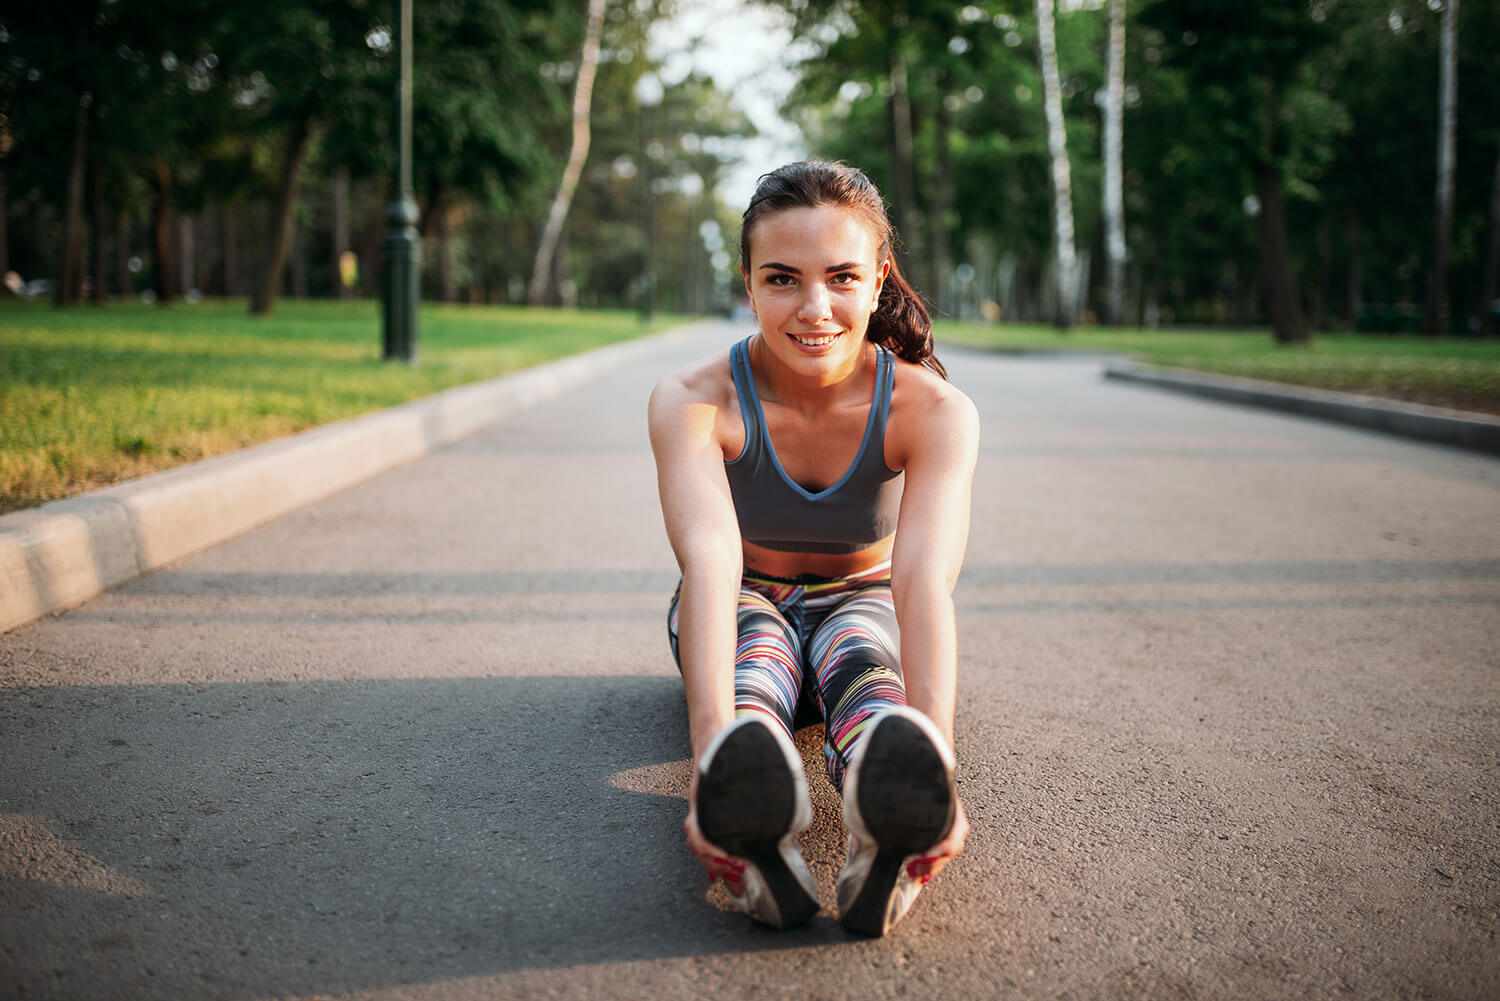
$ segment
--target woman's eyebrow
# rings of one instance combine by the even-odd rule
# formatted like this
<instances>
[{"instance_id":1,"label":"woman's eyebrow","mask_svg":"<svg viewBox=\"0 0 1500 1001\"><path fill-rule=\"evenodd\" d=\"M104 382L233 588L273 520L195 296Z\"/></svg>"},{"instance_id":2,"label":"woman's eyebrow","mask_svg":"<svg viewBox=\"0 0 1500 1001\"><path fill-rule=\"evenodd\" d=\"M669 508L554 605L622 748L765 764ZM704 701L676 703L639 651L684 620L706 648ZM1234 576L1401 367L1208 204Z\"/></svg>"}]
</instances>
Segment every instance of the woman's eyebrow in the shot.
<instances>
[{"instance_id":1,"label":"woman's eyebrow","mask_svg":"<svg viewBox=\"0 0 1500 1001\"><path fill-rule=\"evenodd\" d=\"M800 275L802 273L799 268L777 262L768 262L760 265L761 270L767 269L787 272ZM861 269L861 262L851 261L829 266L825 269L825 273L831 273Z\"/></svg>"}]
</instances>

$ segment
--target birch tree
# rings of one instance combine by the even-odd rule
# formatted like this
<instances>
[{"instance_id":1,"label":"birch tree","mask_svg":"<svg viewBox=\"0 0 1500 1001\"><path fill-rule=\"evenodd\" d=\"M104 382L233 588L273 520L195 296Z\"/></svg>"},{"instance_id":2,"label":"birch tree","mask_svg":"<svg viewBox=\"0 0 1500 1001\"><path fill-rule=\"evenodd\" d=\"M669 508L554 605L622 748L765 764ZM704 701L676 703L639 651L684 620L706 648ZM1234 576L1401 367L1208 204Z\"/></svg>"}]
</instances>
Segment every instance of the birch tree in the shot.
<instances>
[{"instance_id":1,"label":"birch tree","mask_svg":"<svg viewBox=\"0 0 1500 1001\"><path fill-rule=\"evenodd\" d=\"M581 55L572 110L572 144L569 157L537 248L528 294L528 304L535 306L544 304L552 281L552 266L563 228L586 161L591 139L590 124L593 86L598 64L601 35L607 0L590 0L587 25Z\"/></svg>"},{"instance_id":2,"label":"birch tree","mask_svg":"<svg viewBox=\"0 0 1500 1001\"><path fill-rule=\"evenodd\" d=\"M1107 320L1117 325L1123 322L1125 267L1127 252L1124 229L1122 172L1125 34L1125 0L1110 0L1105 115L1103 135L1104 185L1103 207L1106 231L1105 238L1108 274Z\"/></svg>"},{"instance_id":3,"label":"birch tree","mask_svg":"<svg viewBox=\"0 0 1500 1001\"><path fill-rule=\"evenodd\" d=\"M1061 84L1057 58L1053 0L1036 0L1039 50L1053 194L1053 235L1058 301L1055 324L1066 331L1076 320L1075 272L1077 267L1071 199L1071 175L1066 146L1066 131L1061 102Z\"/></svg>"},{"instance_id":4,"label":"birch tree","mask_svg":"<svg viewBox=\"0 0 1500 1001\"><path fill-rule=\"evenodd\" d=\"M1423 328L1426 333L1442 333L1447 310L1448 269L1454 208L1454 190L1457 78L1457 24L1459 0L1446 0L1441 21L1439 109L1435 198L1434 242L1424 307Z\"/></svg>"}]
</instances>

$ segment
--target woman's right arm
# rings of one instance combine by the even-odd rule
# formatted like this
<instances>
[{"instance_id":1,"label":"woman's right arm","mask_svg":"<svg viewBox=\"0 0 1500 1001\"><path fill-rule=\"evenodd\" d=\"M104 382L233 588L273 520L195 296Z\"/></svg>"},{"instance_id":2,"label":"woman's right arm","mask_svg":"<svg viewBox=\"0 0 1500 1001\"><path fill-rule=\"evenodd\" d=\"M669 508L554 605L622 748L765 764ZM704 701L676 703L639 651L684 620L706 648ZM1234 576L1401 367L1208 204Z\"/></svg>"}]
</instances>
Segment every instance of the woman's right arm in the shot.
<instances>
[{"instance_id":1,"label":"woman's right arm","mask_svg":"<svg viewBox=\"0 0 1500 1001\"><path fill-rule=\"evenodd\" d=\"M736 637L736 609L742 569L742 549L738 526L724 468L723 450L716 427L719 407L695 391L678 376L664 379L653 392L647 409L651 440L656 461L660 498L667 535L683 577L678 607L678 650L689 715L690 736L695 763L718 732L733 720L733 666Z\"/></svg>"},{"instance_id":2,"label":"woman's right arm","mask_svg":"<svg viewBox=\"0 0 1500 1001\"><path fill-rule=\"evenodd\" d=\"M743 862L732 859L703 836L696 817L697 764L715 736L733 720L736 613L743 559L737 520L723 465L723 450L716 427L719 407L695 392L679 377L668 377L653 390L648 409L650 435L657 466L659 491L665 526L683 578L678 601L678 656L688 708L693 765L684 827L688 848L707 872L711 883L722 877L734 892L742 892Z\"/></svg>"}]
</instances>

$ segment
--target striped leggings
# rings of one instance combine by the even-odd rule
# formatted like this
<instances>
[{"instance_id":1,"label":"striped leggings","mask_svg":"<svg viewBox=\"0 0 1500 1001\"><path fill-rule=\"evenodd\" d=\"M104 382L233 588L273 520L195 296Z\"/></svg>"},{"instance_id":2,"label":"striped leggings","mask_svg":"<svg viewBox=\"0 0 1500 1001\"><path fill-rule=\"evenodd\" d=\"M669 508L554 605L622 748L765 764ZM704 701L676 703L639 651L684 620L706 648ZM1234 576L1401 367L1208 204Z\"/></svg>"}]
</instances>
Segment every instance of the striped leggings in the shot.
<instances>
[{"instance_id":1,"label":"striped leggings","mask_svg":"<svg viewBox=\"0 0 1500 1001\"><path fill-rule=\"evenodd\" d=\"M881 709L907 702L900 668L898 631L890 589L889 564L858 575L833 579L805 577L792 580L744 574L738 601L735 670L735 714L757 710L779 721L790 737L797 723L813 712L826 723L825 758L828 777L839 790L852 750L866 720ZM668 630L674 659L678 658L678 594L674 594L668 614Z\"/></svg>"}]
</instances>

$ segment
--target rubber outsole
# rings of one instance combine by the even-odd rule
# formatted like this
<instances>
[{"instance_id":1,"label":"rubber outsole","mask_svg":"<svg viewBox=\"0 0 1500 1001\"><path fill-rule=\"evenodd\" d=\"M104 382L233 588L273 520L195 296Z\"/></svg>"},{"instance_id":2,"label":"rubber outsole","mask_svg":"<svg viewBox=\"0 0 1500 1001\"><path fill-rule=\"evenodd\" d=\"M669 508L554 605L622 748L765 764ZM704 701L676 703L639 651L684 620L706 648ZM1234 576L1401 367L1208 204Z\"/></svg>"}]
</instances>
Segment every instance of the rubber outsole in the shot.
<instances>
[{"instance_id":1,"label":"rubber outsole","mask_svg":"<svg viewBox=\"0 0 1500 1001\"><path fill-rule=\"evenodd\" d=\"M850 907L841 914L840 921L850 930L869 936L882 936L887 929L890 903L906 857L928 850L949 835L956 815L956 796L951 773L940 751L920 726L899 715L882 718L867 737L855 791L859 821L878 848L864 883Z\"/></svg>"},{"instance_id":2,"label":"rubber outsole","mask_svg":"<svg viewBox=\"0 0 1500 1001\"><path fill-rule=\"evenodd\" d=\"M697 797L698 824L705 838L734 857L744 859L758 871L779 911L776 926L786 928L809 920L820 907L790 868L782 854L782 841L792 834L798 819L797 787L781 745L765 725L738 726L716 749L705 773L700 776Z\"/></svg>"}]
</instances>

